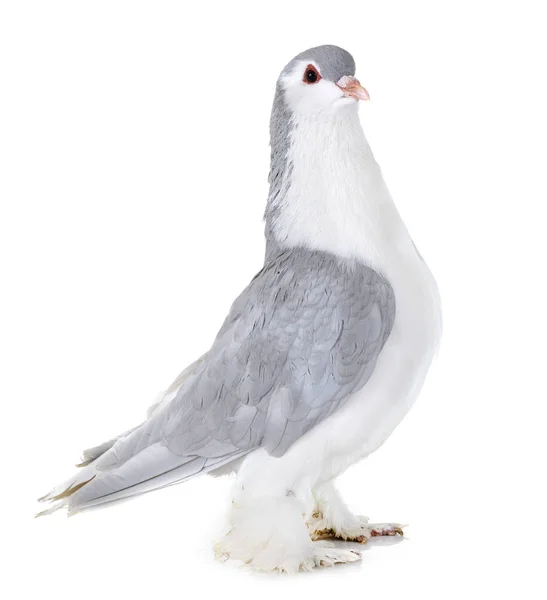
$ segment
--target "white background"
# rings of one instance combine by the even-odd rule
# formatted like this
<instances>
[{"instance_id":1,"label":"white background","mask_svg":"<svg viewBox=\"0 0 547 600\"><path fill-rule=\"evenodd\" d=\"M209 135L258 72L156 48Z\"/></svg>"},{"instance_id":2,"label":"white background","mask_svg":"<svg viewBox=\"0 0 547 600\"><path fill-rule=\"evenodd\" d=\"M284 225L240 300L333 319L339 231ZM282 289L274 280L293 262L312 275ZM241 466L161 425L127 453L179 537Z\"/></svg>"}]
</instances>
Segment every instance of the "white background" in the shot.
<instances>
[{"instance_id":1,"label":"white background","mask_svg":"<svg viewBox=\"0 0 547 600\"><path fill-rule=\"evenodd\" d=\"M5 598L130 598L261 597L466 598L545 597L544 511L546 366L545 236L547 107L545 21L540 2L346 2L109 2L2 2L0 11L1 375L1 595ZM370 544L360 564L291 577L257 575L213 561L211 546L231 481L203 478L108 509L67 519L61 514L34 521L35 499L70 474L81 450L138 423L154 396L187 364L208 348L232 301L259 268L264 254L262 217L267 191L269 113L277 74L296 53L323 42L342 45L355 55L358 76L373 98L361 108L361 120L394 197L418 247L436 275L443 299L445 326L443 346L417 405L383 448L340 478L340 487L352 508L375 519L408 522L407 539L394 545Z\"/></svg>"}]
</instances>

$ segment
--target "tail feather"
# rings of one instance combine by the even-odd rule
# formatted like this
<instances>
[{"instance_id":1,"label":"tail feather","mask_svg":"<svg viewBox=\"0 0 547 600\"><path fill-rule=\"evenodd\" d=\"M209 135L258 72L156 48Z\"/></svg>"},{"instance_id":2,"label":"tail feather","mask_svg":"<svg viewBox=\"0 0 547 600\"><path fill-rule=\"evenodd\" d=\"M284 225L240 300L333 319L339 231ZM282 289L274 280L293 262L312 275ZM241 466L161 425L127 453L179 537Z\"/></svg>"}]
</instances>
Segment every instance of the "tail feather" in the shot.
<instances>
[{"instance_id":1,"label":"tail feather","mask_svg":"<svg viewBox=\"0 0 547 600\"><path fill-rule=\"evenodd\" d=\"M60 484L38 499L38 502L59 502L66 503L73 495L77 493L86 485L92 482L95 478L97 474L95 468L91 465L82 470L74 476Z\"/></svg>"},{"instance_id":2,"label":"tail feather","mask_svg":"<svg viewBox=\"0 0 547 600\"><path fill-rule=\"evenodd\" d=\"M84 450L82 454L82 461L75 466L80 468L87 466L93 462L98 458L111 449L114 444L120 439L125 437L134 431L137 428L135 427L97 446Z\"/></svg>"},{"instance_id":3,"label":"tail feather","mask_svg":"<svg viewBox=\"0 0 547 600\"><path fill-rule=\"evenodd\" d=\"M154 419L161 419L161 411L169 404L185 381L193 374L197 366L201 364L205 357L201 357L181 373L166 392L162 393L148 412L147 420L137 427L99 445L84 451L82 461L76 466L81 467L80 472L39 499L40 502L52 502L52 506L35 516L50 514L61 508L67 508L71 514L99 505L113 502L179 483L204 473L215 470L243 457L249 450L241 451L235 448L225 448L226 454L219 456L211 456L211 448L208 449L209 456L190 455L176 455L161 443L161 437L151 435L155 426ZM120 460L119 454L124 444L135 439L133 456Z\"/></svg>"},{"instance_id":4,"label":"tail feather","mask_svg":"<svg viewBox=\"0 0 547 600\"><path fill-rule=\"evenodd\" d=\"M67 506L70 515L97 506L120 501L181 483L215 469L239 458L244 452L233 456L208 459L201 457L194 457L186 463L169 471L153 476L140 482L106 494L94 496L90 493L86 494L89 498L74 496Z\"/></svg>"},{"instance_id":5,"label":"tail feather","mask_svg":"<svg viewBox=\"0 0 547 600\"><path fill-rule=\"evenodd\" d=\"M83 451L82 455L82 459L80 463L76 464L76 467L86 467L111 449L117 441L128 436L141 425L128 430L123 433L108 440L98 445ZM149 418L159 407L168 402L176 395L177 388L166 392L161 392L155 399L153 404L147 409L147 418ZM176 380L173 385L184 375L184 371Z\"/></svg>"},{"instance_id":6,"label":"tail feather","mask_svg":"<svg viewBox=\"0 0 547 600\"><path fill-rule=\"evenodd\" d=\"M34 516L37 518L43 516L45 516L53 513L62 508L66 505L65 501L58 501L60 502L56 502L50 506L50 508L44 510L39 512Z\"/></svg>"},{"instance_id":7,"label":"tail feather","mask_svg":"<svg viewBox=\"0 0 547 600\"><path fill-rule=\"evenodd\" d=\"M240 452L226 456L211 458L196 456L179 456L171 454L165 446L153 445L146 449L118 468L99 470L95 462L83 468L78 475L58 486L38 500L42 502L53 502L52 506L35 516L50 514L62 508L67 508L69 515L95 506L113 502L142 494L182 482L222 466L237 459L247 452Z\"/></svg>"},{"instance_id":8,"label":"tail feather","mask_svg":"<svg viewBox=\"0 0 547 600\"><path fill-rule=\"evenodd\" d=\"M96 477L94 474L92 477L86 480L76 484L71 485L63 491L56 495L49 497L48 500L53 502L61 500L65 500L81 489L82 487L86 485Z\"/></svg>"}]
</instances>

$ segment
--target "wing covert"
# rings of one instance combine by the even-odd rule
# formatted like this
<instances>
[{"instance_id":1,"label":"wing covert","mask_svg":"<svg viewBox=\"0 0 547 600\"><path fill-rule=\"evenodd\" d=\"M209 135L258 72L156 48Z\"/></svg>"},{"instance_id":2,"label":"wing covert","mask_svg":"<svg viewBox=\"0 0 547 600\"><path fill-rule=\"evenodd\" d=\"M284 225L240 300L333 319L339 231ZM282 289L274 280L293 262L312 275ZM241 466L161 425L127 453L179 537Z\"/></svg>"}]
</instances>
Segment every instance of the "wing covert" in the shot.
<instances>
[{"instance_id":1,"label":"wing covert","mask_svg":"<svg viewBox=\"0 0 547 600\"><path fill-rule=\"evenodd\" d=\"M162 437L165 444L176 454L192 454L211 457L261 446L274 456L280 456L301 436L344 404L350 395L364 385L372 373L381 350L391 330L395 315L395 300L392 288L385 278L364 265L341 260L331 254L298 249L285 252L268 262L234 303L210 351L194 377L180 391L164 412Z\"/></svg>"}]
</instances>

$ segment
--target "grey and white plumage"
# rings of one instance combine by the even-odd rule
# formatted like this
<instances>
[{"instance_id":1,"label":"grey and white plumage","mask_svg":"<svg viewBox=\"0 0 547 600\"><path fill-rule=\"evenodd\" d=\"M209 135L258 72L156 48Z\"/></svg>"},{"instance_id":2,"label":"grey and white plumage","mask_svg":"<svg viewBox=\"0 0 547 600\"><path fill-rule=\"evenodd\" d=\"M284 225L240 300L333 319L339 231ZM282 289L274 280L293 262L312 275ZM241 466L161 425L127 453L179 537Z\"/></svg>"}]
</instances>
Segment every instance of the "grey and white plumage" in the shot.
<instances>
[{"instance_id":1,"label":"grey and white plumage","mask_svg":"<svg viewBox=\"0 0 547 600\"><path fill-rule=\"evenodd\" d=\"M265 215L266 263L234 303L210 350L181 374L141 425L84 453L85 464L79 474L44 497L73 512L182 481L231 463L241 465L237 499L223 550L266 570L293 570L314 566L326 553L306 535L279 557L259 558L246 530L256 514L275 521L263 502L275 499L278 508L287 503L286 493L308 509L328 495L333 514L342 506L325 486L350 463L373 450L397 425L396 408L404 415L418 391L438 341L439 317L417 313L411 324L408 312L425 307L439 312L435 285L399 218L356 119L354 88L343 88L342 82L357 86L353 57L336 46L321 46L297 55L283 70L277 83L270 126L271 144L270 190ZM280 526L300 528L300 508L287 504L287 518ZM405 360L406 380L401 365L393 365L393 381L387 385L386 360L395 357ZM345 429L351 431L351 412L365 420L362 428L341 441ZM259 532L257 545L283 547L283 543ZM317 70L319 81L306 82L306 68ZM407 353L416 353L416 365L409 367ZM417 323L425 332L416 328L416 340L410 339ZM383 349L393 337L387 357ZM319 449L322 439L329 450Z\"/></svg>"},{"instance_id":2,"label":"grey and white plumage","mask_svg":"<svg viewBox=\"0 0 547 600\"><path fill-rule=\"evenodd\" d=\"M381 349L391 330L395 314L395 299L389 282L365 265L343 261L331 254L300 249L282 252L270 259L234 303L211 349L169 403L154 411L142 425L86 453L86 460L99 458L94 467L95 480L79 491L74 509L84 508L87 502L121 498L123 489L132 496L137 485L177 469L181 480L262 446L273 456L281 456L295 440L333 412L367 382ZM120 471L128 461L154 446L162 451L150 453L155 465L144 464L145 469L127 470L124 479L119 479Z\"/></svg>"},{"instance_id":3,"label":"grey and white plumage","mask_svg":"<svg viewBox=\"0 0 547 600\"><path fill-rule=\"evenodd\" d=\"M292 166L288 158L291 132L295 126L295 122L292 117L292 112L284 97L285 92L282 83L282 77L301 61L315 61L324 66L321 72L323 76L334 82L347 75L355 76L355 63L353 57L346 51L335 46L326 45L304 51L298 55L285 66L281 73L276 86L270 121L270 148L271 146L269 181L270 186L265 214L266 230L266 253L268 258L277 248L277 242L271 230L282 205L284 196L282 187L290 185L290 175Z\"/></svg>"}]
</instances>

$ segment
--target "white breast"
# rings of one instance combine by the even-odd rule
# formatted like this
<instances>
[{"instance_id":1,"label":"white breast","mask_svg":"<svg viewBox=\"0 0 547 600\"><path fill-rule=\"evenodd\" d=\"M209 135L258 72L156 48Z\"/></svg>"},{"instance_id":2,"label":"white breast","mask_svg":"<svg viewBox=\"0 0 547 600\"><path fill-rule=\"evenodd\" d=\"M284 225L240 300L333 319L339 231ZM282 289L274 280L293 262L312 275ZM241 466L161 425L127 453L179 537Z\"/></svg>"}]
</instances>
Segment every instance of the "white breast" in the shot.
<instances>
[{"instance_id":1,"label":"white breast","mask_svg":"<svg viewBox=\"0 0 547 600\"><path fill-rule=\"evenodd\" d=\"M385 276L393 287L396 300L396 316L393 328L369 382L340 410L294 446L312 446L322 457L321 477L326 480L337 475L353 462L376 449L390 434L412 405L418 394L439 344L441 333L440 301L435 280L417 251L383 181L382 175L363 133L354 107L350 106L333 115L296 118L287 159L292 165L285 189L283 205L272 231L282 246L303 246L313 249L327 251L342 257L360 260ZM325 446L325 437L336 441Z\"/></svg>"}]
</instances>

